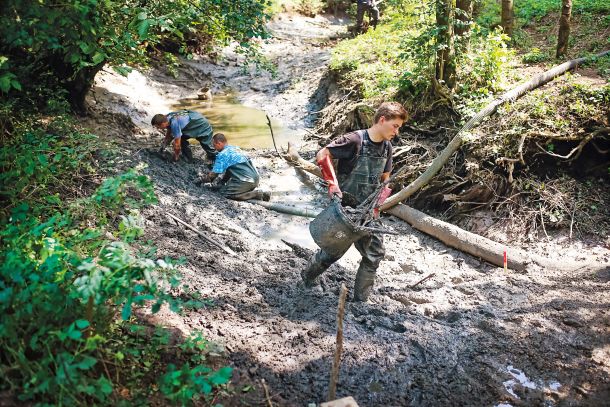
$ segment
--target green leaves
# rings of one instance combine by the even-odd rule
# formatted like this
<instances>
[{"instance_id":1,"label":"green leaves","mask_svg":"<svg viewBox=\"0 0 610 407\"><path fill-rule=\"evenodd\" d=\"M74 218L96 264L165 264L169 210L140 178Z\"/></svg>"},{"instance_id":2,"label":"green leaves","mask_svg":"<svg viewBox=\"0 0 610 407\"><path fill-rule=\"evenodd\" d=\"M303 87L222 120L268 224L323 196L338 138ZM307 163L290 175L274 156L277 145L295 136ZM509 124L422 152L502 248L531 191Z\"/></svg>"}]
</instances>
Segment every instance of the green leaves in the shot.
<instances>
[{"instance_id":1,"label":"green leaves","mask_svg":"<svg viewBox=\"0 0 610 407\"><path fill-rule=\"evenodd\" d=\"M20 82L17 80L17 76L13 73L9 71L10 67L8 58L4 56L0 55L0 93L8 93L11 89L20 90L22 89Z\"/></svg>"}]
</instances>

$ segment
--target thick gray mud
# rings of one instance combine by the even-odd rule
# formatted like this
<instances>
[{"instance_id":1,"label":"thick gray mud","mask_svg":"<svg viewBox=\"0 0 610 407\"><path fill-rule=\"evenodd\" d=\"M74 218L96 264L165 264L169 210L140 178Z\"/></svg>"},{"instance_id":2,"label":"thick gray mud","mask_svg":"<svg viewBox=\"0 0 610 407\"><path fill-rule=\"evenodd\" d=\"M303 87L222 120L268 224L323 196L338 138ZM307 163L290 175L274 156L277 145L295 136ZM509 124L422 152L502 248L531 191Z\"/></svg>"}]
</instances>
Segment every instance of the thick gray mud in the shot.
<instances>
[{"instance_id":1,"label":"thick gray mud","mask_svg":"<svg viewBox=\"0 0 610 407\"><path fill-rule=\"evenodd\" d=\"M450 248L388 216L383 222L403 234L385 237L387 255L379 269L376 284L368 304L348 303L344 320L344 347L337 392L338 397L352 395L361 406L537 406L610 405L610 253L607 248L566 241L523 248L551 256L582 261L583 267L568 273L534 268L523 273L504 270ZM246 202L228 201L193 184L204 168L203 162L170 164L144 149L133 150L133 161L147 164L146 172L154 182L160 204L145 210L146 236L158 246L158 256L185 257L180 269L185 283L215 305L177 316L163 309L154 320L187 333L197 330L226 348L226 362L235 368L234 384L267 382L274 406L304 406L325 401L335 343L336 315L339 288L343 282L351 291L359 256L351 252L322 275L321 290L306 290L299 285L300 275L314 246L308 243L307 219L275 213ZM275 191L272 200L321 207L327 200L316 180L297 172L269 151L250 151L263 179L263 187ZM315 93L318 77L313 76L313 82L301 89L301 82L267 92L246 91L246 102L256 100L272 112L287 109L286 99L302 107L290 107L294 124L307 120L308 104ZM185 89L172 93L173 86L149 80L148 86L167 98L144 109L142 123L172 97L185 97ZM168 213L179 217L238 254L230 256L170 219ZM225 405L269 405L264 398L250 399L238 391ZM278 47L299 47L291 36L291 25L284 19L282 42ZM229 76L227 81L237 83L237 91L247 80ZM141 144L152 144L146 137L147 127L142 128ZM277 235L303 246L290 248ZM434 272L434 276L413 288L415 283ZM123 106L135 104L125 96ZM202 71L213 78L216 70ZM202 157L199 146L194 147L197 157ZM216 68L223 75L228 65ZM315 146L303 147L310 155ZM324 71L324 62L315 70Z\"/></svg>"},{"instance_id":2,"label":"thick gray mud","mask_svg":"<svg viewBox=\"0 0 610 407\"><path fill-rule=\"evenodd\" d=\"M382 263L371 300L365 304L349 303L345 317L344 348L337 395L352 395L361 406L512 405L608 405L610 304L608 290L610 270L585 268L569 274L537 269L520 274L494 267L449 248L402 223L386 217L385 223L404 234L385 237L388 255ZM210 339L225 345L231 365L237 369L239 380L256 383L264 377L278 405L301 406L325 400L334 346L338 293L342 283L352 290L358 256L347 256L323 274L321 290L305 290L298 285L310 251L306 248L293 250L279 241L261 238L260 227L282 228L288 216L270 212L253 204L228 201L191 184L198 169L197 164L169 164L142 152L158 191L160 206L145 211L148 238L156 242L159 256L185 257L187 262L181 267L186 284L214 302L215 306L186 313L177 324L186 332L199 329ZM237 252L237 256L231 257L169 219L167 212L176 215ZM273 177L268 157L255 157L263 177ZM413 289L412 285L433 272L435 276ZM608 259L602 251L592 259L600 263ZM161 322L170 315L164 313L156 318Z\"/></svg>"}]
</instances>

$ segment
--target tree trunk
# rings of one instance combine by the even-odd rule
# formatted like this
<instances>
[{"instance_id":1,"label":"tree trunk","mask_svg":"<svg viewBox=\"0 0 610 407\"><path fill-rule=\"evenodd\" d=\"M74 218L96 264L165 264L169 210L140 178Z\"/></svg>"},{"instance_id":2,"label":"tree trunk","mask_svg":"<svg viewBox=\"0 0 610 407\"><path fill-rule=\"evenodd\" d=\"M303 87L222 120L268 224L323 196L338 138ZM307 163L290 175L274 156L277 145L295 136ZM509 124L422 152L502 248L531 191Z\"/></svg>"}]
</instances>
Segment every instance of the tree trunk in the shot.
<instances>
[{"instance_id":1,"label":"tree trunk","mask_svg":"<svg viewBox=\"0 0 610 407\"><path fill-rule=\"evenodd\" d=\"M557 42L556 59L564 56L567 50L570 32L570 25L572 6L572 0L562 0L562 11L561 16L559 21L558 44Z\"/></svg>"},{"instance_id":2,"label":"tree trunk","mask_svg":"<svg viewBox=\"0 0 610 407\"><path fill-rule=\"evenodd\" d=\"M481 120L495 112L498 106L508 101L513 101L528 92L549 82L558 76L589 60L589 56L569 61L555 67L535 77L531 80L506 93L493 101L468 121L458 132L443 151L435 158L424 172L414 181L397 194L389 198L380 208L383 210L387 209L406 199L429 182L445 164L457 149L461 146L463 134L475 127ZM610 49L591 57L598 58L610 53Z\"/></svg>"},{"instance_id":3,"label":"tree trunk","mask_svg":"<svg viewBox=\"0 0 610 407\"><path fill-rule=\"evenodd\" d=\"M436 24L439 31L437 35L437 50L436 55L435 78L438 82L442 82L447 88L452 89L456 86L455 46L454 48L454 25L455 13L454 0L436 0Z\"/></svg>"},{"instance_id":4,"label":"tree trunk","mask_svg":"<svg viewBox=\"0 0 610 407\"><path fill-rule=\"evenodd\" d=\"M513 36L514 14L513 9L513 0L502 0L501 22L501 26L504 28L504 33L511 37Z\"/></svg>"},{"instance_id":5,"label":"tree trunk","mask_svg":"<svg viewBox=\"0 0 610 407\"><path fill-rule=\"evenodd\" d=\"M102 63L97 65L81 69L74 77L74 78L66 82L66 87L70 96L70 102L74 111L81 115L85 115L86 111L85 98L89 90L92 88L96 74L103 68L104 63Z\"/></svg>"},{"instance_id":6,"label":"tree trunk","mask_svg":"<svg viewBox=\"0 0 610 407\"><path fill-rule=\"evenodd\" d=\"M92 86L96 75L105 65L105 61L96 65L85 67L75 72L74 64L64 61L63 55L59 54L54 54L48 59L47 63L52 69L56 76L61 82L63 87L68 91L69 101L74 112L81 115L86 114L85 97Z\"/></svg>"},{"instance_id":7,"label":"tree trunk","mask_svg":"<svg viewBox=\"0 0 610 407\"><path fill-rule=\"evenodd\" d=\"M474 4L474 0L456 0L456 11L455 32L456 36L462 36L467 33L470 29L470 24L473 18Z\"/></svg>"}]
</instances>

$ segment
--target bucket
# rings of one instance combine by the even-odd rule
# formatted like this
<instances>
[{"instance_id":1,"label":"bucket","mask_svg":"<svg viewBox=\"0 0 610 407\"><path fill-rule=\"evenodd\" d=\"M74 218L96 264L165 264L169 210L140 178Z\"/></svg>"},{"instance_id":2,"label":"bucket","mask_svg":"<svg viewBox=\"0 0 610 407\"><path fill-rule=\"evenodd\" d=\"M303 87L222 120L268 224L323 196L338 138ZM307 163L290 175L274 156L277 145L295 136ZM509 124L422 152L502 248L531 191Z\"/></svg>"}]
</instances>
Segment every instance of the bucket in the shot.
<instances>
[{"instance_id":1,"label":"bucket","mask_svg":"<svg viewBox=\"0 0 610 407\"><path fill-rule=\"evenodd\" d=\"M339 201L333 201L330 205L323 210L317 217L310 222L309 228L312 238L319 247L329 254L335 256L342 256L349 248L352 243L369 234L369 232L358 228L346 215Z\"/></svg>"}]
</instances>

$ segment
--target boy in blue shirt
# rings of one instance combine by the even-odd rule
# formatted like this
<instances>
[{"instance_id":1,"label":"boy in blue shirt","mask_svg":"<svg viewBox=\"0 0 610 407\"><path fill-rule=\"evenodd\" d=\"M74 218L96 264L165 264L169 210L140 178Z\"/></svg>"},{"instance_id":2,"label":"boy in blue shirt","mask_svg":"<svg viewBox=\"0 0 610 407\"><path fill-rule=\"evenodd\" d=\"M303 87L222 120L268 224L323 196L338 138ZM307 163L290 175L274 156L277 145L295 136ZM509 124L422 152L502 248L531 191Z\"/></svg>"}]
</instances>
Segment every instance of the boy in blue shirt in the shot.
<instances>
[{"instance_id":1,"label":"boy in blue shirt","mask_svg":"<svg viewBox=\"0 0 610 407\"><path fill-rule=\"evenodd\" d=\"M212 143L215 149L218 153L212 169L207 178L207 182L213 182L220 174L224 174L220 180L219 192L224 196L230 199L241 200L257 199L262 200L269 201L270 197L269 193L257 190L260 178L258 172L251 161L239 147L229 145L225 136L221 133L216 133L212 139Z\"/></svg>"}]
</instances>

